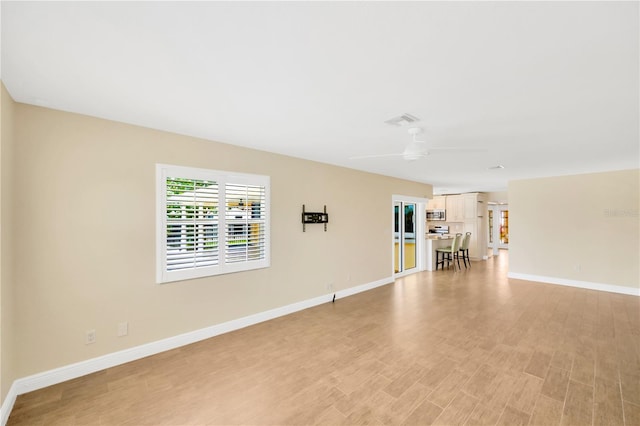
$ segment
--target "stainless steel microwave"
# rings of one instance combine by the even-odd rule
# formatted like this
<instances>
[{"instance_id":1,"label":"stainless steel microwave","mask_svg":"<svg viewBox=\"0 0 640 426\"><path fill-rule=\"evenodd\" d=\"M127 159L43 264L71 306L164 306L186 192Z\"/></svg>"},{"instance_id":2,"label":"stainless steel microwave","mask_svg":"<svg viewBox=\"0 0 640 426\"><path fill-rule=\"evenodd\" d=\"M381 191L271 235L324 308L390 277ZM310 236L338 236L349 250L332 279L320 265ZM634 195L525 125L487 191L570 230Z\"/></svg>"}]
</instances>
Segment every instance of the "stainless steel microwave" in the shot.
<instances>
[{"instance_id":1,"label":"stainless steel microwave","mask_svg":"<svg viewBox=\"0 0 640 426\"><path fill-rule=\"evenodd\" d=\"M446 211L443 209L435 209L433 210L427 210L426 213L426 217L428 221L445 221L446 219Z\"/></svg>"}]
</instances>

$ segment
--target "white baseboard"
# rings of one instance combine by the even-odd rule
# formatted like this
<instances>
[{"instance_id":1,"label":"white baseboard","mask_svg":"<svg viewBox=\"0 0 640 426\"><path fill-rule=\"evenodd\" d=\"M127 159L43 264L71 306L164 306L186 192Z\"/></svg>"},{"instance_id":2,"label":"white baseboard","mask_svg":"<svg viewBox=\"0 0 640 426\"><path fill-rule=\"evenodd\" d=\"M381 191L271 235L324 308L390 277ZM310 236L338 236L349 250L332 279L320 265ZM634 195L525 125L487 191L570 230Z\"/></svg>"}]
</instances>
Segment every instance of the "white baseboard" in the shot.
<instances>
[{"instance_id":1,"label":"white baseboard","mask_svg":"<svg viewBox=\"0 0 640 426\"><path fill-rule=\"evenodd\" d=\"M1 421L0 425L5 425L17 396L23 394L109 368L193 343L286 315L332 301L334 293L309 299L212 326L142 345L72 364L26 377L15 380L2 405ZM376 281L335 292L336 299L343 298L394 282L392 276Z\"/></svg>"},{"instance_id":2,"label":"white baseboard","mask_svg":"<svg viewBox=\"0 0 640 426\"><path fill-rule=\"evenodd\" d=\"M373 289L384 285L389 284L395 282L393 277L386 278L369 283L349 288L336 292L336 299L347 297L352 295Z\"/></svg>"},{"instance_id":3,"label":"white baseboard","mask_svg":"<svg viewBox=\"0 0 640 426\"><path fill-rule=\"evenodd\" d=\"M0 425L5 426L8 420L11 411L18 395L16 390L15 381L10 388L0 408Z\"/></svg>"},{"instance_id":4,"label":"white baseboard","mask_svg":"<svg viewBox=\"0 0 640 426\"><path fill-rule=\"evenodd\" d=\"M508 272L507 277L509 278L553 284L602 291L622 294L636 296L640 296L640 288L636 288L607 284L565 279L563 278L542 276L526 274L512 272Z\"/></svg>"}]
</instances>

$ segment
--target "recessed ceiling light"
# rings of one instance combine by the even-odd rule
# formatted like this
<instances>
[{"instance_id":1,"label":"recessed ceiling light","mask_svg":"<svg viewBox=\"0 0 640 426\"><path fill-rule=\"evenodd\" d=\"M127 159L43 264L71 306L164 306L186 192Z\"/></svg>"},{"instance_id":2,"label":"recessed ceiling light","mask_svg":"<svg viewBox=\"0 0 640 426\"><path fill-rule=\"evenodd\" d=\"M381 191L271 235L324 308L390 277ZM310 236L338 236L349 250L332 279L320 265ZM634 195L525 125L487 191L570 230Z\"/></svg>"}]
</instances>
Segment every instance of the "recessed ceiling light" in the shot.
<instances>
[{"instance_id":1,"label":"recessed ceiling light","mask_svg":"<svg viewBox=\"0 0 640 426\"><path fill-rule=\"evenodd\" d=\"M504 166L502 165L496 165L494 166L488 167L489 170L495 170L504 169Z\"/></svg>"}]
</instances>

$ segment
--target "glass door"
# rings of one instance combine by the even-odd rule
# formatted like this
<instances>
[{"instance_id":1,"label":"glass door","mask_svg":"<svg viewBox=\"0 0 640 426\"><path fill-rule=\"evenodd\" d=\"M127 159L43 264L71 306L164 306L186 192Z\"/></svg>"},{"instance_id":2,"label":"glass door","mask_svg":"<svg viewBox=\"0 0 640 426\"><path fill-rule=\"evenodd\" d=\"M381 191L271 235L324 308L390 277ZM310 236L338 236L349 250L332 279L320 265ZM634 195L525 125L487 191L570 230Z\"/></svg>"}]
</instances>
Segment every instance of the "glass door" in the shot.
<instances>
[{"instance_id":1,"label":"glass door","mask_svg":"<svg viewBox=\"0 0 640 426\"><path fill-rule=\"evenodd\" d=\"M402 230L400 213L402 206L402 202L394 202L394 272L399 273L403 264L402 255L402 251L400 250L401 242L401 236Z\"/></svg>"},{"instance_id":2,"label":"glass door","mask_svg":"<svg viewBox=\"0 0 640 426\"><path fill-rule=\"evenodd\" d=\"M499 242L499 247L504 249L508 248L509 238L509 212L507 206L501 206L500 211L500 226L499 231L500 235Z\"/></svg>"},{"instance_id":3,"label":"glass door","mask_svg":"<svg viewBox=\"0 0 640 426\"><path fill-rule=\"evenodd\" d=\"M509 214L508 205L504 204L499 205L490 205L488 210L489 230L489 247L493 249L493 255L498 255L498 249L508 249L509 237Z\"/></svg>"},{"instance_id":4,"label":"glass door","mask_svg":"<svg viewBox=\"0 0 640 426\"><path fill-rule=\"evenodd\" d=\"M416 228L416 203L412 203L396 201L394 204L394 269L395 273L400 273L417 267Z\"/></svg>"}]
</instances>

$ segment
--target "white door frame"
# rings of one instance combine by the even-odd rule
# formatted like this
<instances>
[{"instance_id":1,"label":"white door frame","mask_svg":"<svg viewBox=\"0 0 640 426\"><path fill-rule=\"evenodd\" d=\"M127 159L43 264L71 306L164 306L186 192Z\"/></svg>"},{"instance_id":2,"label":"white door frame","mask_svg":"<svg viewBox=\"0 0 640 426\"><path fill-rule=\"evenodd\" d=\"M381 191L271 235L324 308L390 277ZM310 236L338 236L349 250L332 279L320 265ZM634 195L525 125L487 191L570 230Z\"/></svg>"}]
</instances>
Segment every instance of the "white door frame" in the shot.
<instances>
[{"instance_id":1,"label":"white door frame","mask_svg":"<svg viewBox=\"0 0 640 426\"><path fill-rule=\"evenodd\" d=\"M493 204L488 206L493 212L493 228L492 243L490 243L490 248L492 248L493 255L498 255L498 249L508 249L508 244L500 244L500 226L501 212L509 210L508 204Z\"/></svg>"},{"instance_id":2,"label":"white door frame","mask_svg":"<svg viewBox=\"0 0 640 426\"><path fill-rule=\"evenodd\" d=\"M394 278L412 274L424 270L425 266L424 255L426 243L425 242L426 210L427 198L414 197L392 194L391 213L391 265L392 275ZM394 237L395 217L394 208L396 202L413 203L417 204L414 218L416 230L416 267L402 272L396 273L394 267Z\"/></svg>"}]
</instances>

